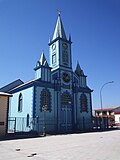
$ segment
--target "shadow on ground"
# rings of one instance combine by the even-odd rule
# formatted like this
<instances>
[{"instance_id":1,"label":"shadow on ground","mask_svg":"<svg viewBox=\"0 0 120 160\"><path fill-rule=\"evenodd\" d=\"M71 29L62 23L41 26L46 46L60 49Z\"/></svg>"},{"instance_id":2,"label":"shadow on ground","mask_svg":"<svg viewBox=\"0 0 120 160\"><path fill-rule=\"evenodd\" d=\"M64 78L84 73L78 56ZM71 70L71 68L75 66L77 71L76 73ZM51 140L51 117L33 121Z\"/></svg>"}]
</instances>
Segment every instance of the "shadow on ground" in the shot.
<instances>
[{"instance_id":1,"label":"shadow on ground","mask_svg":"<svg viewBox=\"0 0 120 160\"><path fill-rule=\"evenodd\" d=\"M54 135L60 135L75 134L83 134L88 133L88 131L76 131L78 132L65 133L61 133L57 134L59 133L55 134L57 133L47 134L45 136L41 134L39 134L36 132L23 132L9 133L5 136L1 137L0 136L0 141L11 140L21 139L34 138L42 137ZM101 129L93 129L91 132L90 130L89 133L92 132L90 133L95 132L107 132L115 130L119 130L120 128L118 127L114 128L113 126L113 128L103 129L105 130Z\"/></svg>"}]
</instances>

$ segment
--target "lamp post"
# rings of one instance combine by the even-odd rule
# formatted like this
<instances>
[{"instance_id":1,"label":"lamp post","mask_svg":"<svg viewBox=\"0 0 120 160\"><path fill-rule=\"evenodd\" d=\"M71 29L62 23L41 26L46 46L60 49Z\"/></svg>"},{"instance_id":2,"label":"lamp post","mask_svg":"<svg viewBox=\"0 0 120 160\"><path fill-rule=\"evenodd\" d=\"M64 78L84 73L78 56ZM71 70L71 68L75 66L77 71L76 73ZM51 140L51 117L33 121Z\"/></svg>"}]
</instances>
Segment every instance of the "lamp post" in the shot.
<instances>
[{"instance_id":1,"label":"lamp post","mask_svg":"<svg viewBox=\"0 0 120 160\"><path fill-rule=\"evenodd\" d=\"M111 83L114 83L114 81L109 81L111 82L107 82L103 84L100 90L100 100L101 108L101 112L102 116L100 117L102 117L101 122L101 128L103 124L103 107L102 94L102 89L107 85ZM103 125L103 127L104 127L104 126Z\"/></svg>"},{"instance_id":2,"label":"lamp post","mask_svg":"<svg viewBox=\"0 0 120 160\"><path fill-rule=\"evenodd\" d=\"M48 105L43 105L42 110L44 113L44 118L43 131L43 136L46 136L46 112L48 107L46 106Z\"/></svg>"}]
</instances>

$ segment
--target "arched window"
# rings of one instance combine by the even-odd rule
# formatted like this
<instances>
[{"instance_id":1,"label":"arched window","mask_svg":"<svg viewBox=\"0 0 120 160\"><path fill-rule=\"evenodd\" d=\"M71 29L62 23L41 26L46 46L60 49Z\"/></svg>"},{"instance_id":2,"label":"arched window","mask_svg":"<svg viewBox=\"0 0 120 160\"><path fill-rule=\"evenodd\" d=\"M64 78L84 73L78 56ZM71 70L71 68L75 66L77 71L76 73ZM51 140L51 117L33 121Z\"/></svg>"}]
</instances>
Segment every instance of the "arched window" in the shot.
<instances>
[{"instance_id":1,"label":"arched window","mask_svg":"<svg viewBox=\"0 0 120 160\"><path fill-rule=\"evenodd\" d=\"M61 100L62 106L67 105L71 105L71 98L70 94L66 92L67 93L63 93L61 97Z\"/></svg>"},{"instance_id":2,"label":"arched window","mask_svg":"<svg viewBox=\"0 0 120 160\"><path fill-rule=\"evenodd\" d=\"M18 105L18 112L22 112L23 106L23 98L22 93L19 94Z\"/></svg>"},{"instance_id":3,"label":"arched window","mask_svg":"<svg viewBox=\"0 0 120 160\"><path fill-rule=\"evenodd\" d=\"M87 98L85 94L82 94L80 98L81 110L81 112L87 112L88 111L87 108Z\"/></svg>"},{"instance_id":4,"label":"arched window","mask_svg":"<svg viewBox=\"0 0 120 160\"><path fill-rule=\"evenodd\" d=\"M51 96L49 90L45 89L43 89L41 93L41 111L45 111L43 110L48 111L48 110L51 111L51 106L50 108L51 104Z\"/></svg>"}]
</instances>

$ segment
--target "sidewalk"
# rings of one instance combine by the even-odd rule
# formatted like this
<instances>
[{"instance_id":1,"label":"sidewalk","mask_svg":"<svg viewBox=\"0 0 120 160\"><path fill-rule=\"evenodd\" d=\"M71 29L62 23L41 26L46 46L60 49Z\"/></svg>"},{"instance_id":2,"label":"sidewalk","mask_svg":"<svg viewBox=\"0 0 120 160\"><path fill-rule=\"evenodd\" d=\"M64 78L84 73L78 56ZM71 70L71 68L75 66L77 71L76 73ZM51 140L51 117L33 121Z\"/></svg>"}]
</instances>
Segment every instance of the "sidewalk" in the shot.
<instances>
[{"instance_id":1,"label":"sidewalk","mask_svg":"<svg viewBox=\"0 0 120 160\"><path fill-rule=\"evenodd\" d=\"M0 160L30 160L28 159L37 160L108 160L106 159L113 160L119 160L120 158L120 130L113 130L115 131L101 132L97 132L89 133L77 134L61 135L42 137L25 139L13 140L0 141Z\"/></svg>"}]
</instances>

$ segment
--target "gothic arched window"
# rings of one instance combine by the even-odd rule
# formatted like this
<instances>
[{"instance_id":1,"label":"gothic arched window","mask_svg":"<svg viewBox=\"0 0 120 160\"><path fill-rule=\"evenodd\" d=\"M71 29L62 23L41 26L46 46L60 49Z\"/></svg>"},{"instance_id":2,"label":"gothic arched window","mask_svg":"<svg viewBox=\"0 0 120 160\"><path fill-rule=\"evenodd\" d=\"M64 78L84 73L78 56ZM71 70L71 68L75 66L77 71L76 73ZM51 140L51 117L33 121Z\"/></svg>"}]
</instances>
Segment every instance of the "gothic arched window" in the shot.
<instances>
[{"instance_id":1,"label":"gothic arched window","mask_svg":"<svg viewBox=\"0 0 120 160\"><path fill-rule=\"evenodd\" d=\"M71 97L69 93L63 93L61 97L61 102L63 106L66 105L71 105Z\"/></svg>"},{"instance_id":2,"label":"gothic arched window","mask_svg":"<svg viewBox=\"0 0 120 160\"><path fill-rule=\"evenodd\" d=\"M23 106L23 98L22 93L19 94L18 103L18 112L22 112Z\"/></svg>"},{"instance_id":3,"label":"gothic arched window","mask_svg":"<svg viewBox=\"0 0 120 160\"><path fill-rule=\"evenodd\" d=\"M50 108L51 104L51 96L49 90L45 89L43 89L41 93L41 111L45 111L43 110L47 111L51 111L51 106Z\"/></svg>"},{"instance_id":4,"label":"gothic arched window","mask_svg":"<svg viewBox=\"0 0 120 160\"><path fill-rule=\"evenodd\" d=\"M81 112L87 112L88 111L87 104L87 98L85 94L82 94L80 98L81 110Z\"/></svg>"}]
</instances>

